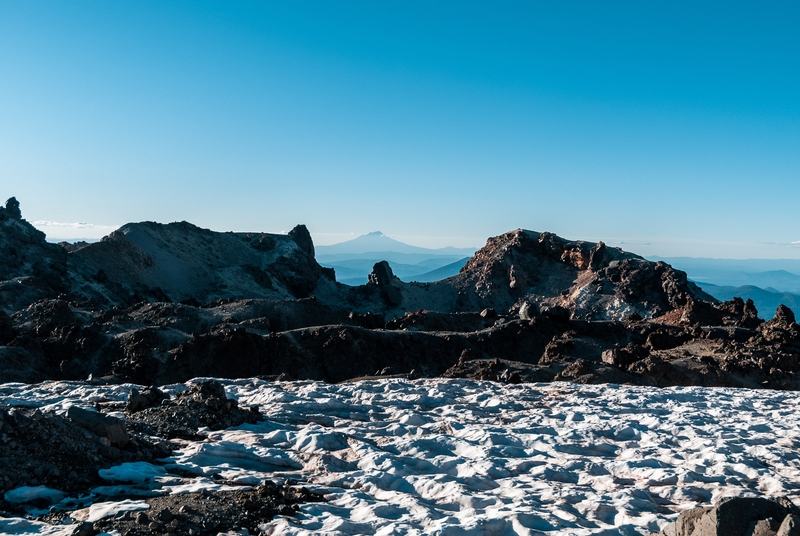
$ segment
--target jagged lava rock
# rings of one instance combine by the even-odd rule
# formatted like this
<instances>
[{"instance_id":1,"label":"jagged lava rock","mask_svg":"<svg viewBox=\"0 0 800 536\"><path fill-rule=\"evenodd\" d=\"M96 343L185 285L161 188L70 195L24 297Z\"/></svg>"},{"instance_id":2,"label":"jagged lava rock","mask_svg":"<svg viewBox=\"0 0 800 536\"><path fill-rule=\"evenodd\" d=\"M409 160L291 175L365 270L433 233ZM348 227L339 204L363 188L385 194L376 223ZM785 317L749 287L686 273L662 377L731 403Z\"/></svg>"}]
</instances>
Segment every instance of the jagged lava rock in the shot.
<instances>
[{"instance_id":1,"label":"jagged lava rock","mask_svg":"<svg viewBox=\"0 0 800 536\"><path fill-rule=\"evenodd\" d=\"M64 289L64 279L67 273L67 253L57 245L46 242L44 234L22 218L18 202L12 198L7 201L5 208L0 207L0 280L0 307L8 312L12 312L33 302L38 299L55 296Z\"/></svg>"},{"instance_id":2,"label":"jagged lava rock","mask_svg":"<svg viewBox=\"0 0 800 536\"><path fill-rule=\"evenodd\" d=\"M696 508L682 512L677 521L669 525L663 531L650 536L800 536L798 525L800 510L789 500L785 498L772 499L747 497L728 497L720 500L713 508Z\"/></svg>"},{"instance_id":3,"label":"jagged lava rock","mask_svg":"<svg viewBox=\"0 0 800 536\"><path fill-rule=\"evenodd\" d=\"M685 304L690 299L716 301L687 279L686 274L662 262L652 262L617 248L610 248L601 242L569 241L550 233L517 230L488 240L487 245L476 253L457 275L443 282L453 287L461 301L454 306L459 310L480 310L486 307L502 310L523 303L562 307L570 311L573 318L595 320L621 320L634 313L646 319L661 315Z\"/></svg>"}]
</instances>

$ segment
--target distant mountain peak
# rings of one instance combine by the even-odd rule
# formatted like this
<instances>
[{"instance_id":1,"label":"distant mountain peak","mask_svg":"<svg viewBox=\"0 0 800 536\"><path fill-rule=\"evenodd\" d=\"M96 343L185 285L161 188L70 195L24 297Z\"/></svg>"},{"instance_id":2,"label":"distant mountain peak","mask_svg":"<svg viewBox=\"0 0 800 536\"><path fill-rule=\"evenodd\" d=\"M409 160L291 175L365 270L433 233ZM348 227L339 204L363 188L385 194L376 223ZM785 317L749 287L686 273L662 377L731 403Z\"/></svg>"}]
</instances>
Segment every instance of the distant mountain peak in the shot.
<instances>
[{"instance_id":1,"label":"distant mountain peak","mask_svg":"<svg viewBox=\"0 0 800 536\"><path fill-rule=\"evenodd\" d=\"M462 257L471 256L477 248L456 248L450 247L433 249L409 245L392 238L379 231L374 231L341 243L325 246L316 246L317 255L328 255L378 253L397 252L395 253L434 255L455 257L454 261Z\"/></svg>"}]
</instances>

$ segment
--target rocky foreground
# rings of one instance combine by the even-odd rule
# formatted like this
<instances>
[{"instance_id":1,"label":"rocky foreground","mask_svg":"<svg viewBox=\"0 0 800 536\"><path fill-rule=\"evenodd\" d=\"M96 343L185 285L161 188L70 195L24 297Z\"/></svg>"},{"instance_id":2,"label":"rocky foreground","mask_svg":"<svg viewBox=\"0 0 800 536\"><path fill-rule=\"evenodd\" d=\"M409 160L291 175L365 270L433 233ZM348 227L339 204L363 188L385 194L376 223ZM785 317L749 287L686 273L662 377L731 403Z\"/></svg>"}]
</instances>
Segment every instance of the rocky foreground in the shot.
<instances>
[{"instance_id":1,"label":"rocky foreground","mask_svg":"<svg viewBox=\"0 0 800 536\"><path fill-rule=\"evenodd\" d=\"M673 268L600 243L566 240L552 234L518 230L488 240L457 276L433 283L405 283L394 277L388 262L377 263L366 285L353 287L336 283L334 270L321 267L314 258L314 247L306 227L298 226L287 235L212 232L186 223L159 224L151 222L127 224L97 243L52 244L24 219L13 197L0 214L0 382L86 379L154 385L181 382L197 376L313 379L336 382L365 377L467 377L509 382L566 380L584 383L608 382L658 386L693 385L788 389L800 388L800 332L792 311L782 306L768 323L762 320L751 301L717 302Z\"/></svg>"},{"instance_id":2,"label":"rocky foreground","mask_svg":"<svg viewBox=\"0 0 800 536\"><path fill-rule=\"evenodd\" d=\"M121 493L108 486L111 481L137 480L142 472L149 472L143 482L150 482L167 472L160 470L159 460L169 456L182 445L175 439L202 440L201 431L213 431L261 421L263 417L255 407L244 409L227 397L223 386L214 380L197 383L173 399L157 389L131 390L125 405L107 401L87 410L75 404L64 413L0 404L0 491L0 533L16 533L12 523L4 524L3 519L28 517L55 527L64 527L63 534L91 536L115 530L124 535L182 534L197 535L244 530L258 533L258 525L272 520L276 515L294 515L300 503L322 501L322 497L303 488L265 480L257 486L237 486L201 488L194 492L157 495L144 486ZM115 511L111 514L102 511L103 504L114 504ZM224 478L217 478L217 484L226 484ZM122 411L122 418L109 414Z\"/></svg>"}]
</instances>

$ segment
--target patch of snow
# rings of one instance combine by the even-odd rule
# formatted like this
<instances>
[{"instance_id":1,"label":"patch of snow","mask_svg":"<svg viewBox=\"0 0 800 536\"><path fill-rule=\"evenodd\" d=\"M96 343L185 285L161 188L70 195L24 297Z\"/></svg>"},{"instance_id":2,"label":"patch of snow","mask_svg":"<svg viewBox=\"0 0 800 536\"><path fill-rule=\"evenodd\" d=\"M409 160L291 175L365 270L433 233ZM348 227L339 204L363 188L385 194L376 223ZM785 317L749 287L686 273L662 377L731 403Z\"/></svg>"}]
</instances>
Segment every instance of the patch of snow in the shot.
<instances>
[{"instance_id":1,"label":"patch of snow","mask_svg":"<svg viewBox=\"0 0 800 536\"><path fill-rule=\"evenodd\" d=\"M662 389L612 385L581 385L565 383L511 385L465 380L384 380L332 385L307 381L275 383L250 379L221 381L241 405L258 405L267 421L209 433L202 441L185 442L163 466L191 478L165 474L147 464L120 466L105 474L139 475L137 484L158 493L237 489L236 485L253 486L265 479L294 481L326 496L328 502L303 504L297 516L277 518L261 528L269 533L307 535L322 533L494 534L639 535L658 530L687 508L710 504L725 496L758 495L800 497L800 393L722 388L679 387ZM90 399L123 400L131 386L81 387L54 382L33 386L10 384L0 386L1 397L29 406L64 407ZM186 388L184 384L164 388L172 394ZM43 527L30 533L54 534Z\"/></svg>"},{"instance_id":2,"label":"patch of snow","mask_svg":"<svg viewBox=\"0 0 800 536\"><path fill-rule=\"evenodd\" d=\"M20 518L6 518L0 517L0 534L5 535L29 535L52 536L70 536L75 528L71 526L56 526Z\"/></svg>"},{"instance_id":3,"label":"patch of snow","mask_svg":"<svg viewBox=\"0 0 800 536\"><path fill-rule=\"evenodd\" d=\"M120 482L142 483L154 480L157 477L166 475L166 471L163 467L154 465L146 462L128 462L106 469L102 469L98 471L99 476L105 480Z\"/></svg>"},{"instance_id":4,"label":"patch of snow","mask_svg":"<svg viewBox=\"0 0 800 536\"><path fill-rule=\"evenodd\" d=\"M66 495L64 492L41 485L39 486L23 486L9 491L4 494L4 499L11 503L27 503L42 500L52 503L57 503L63 499Z\"/></svg>"},{"instance_id":5,"label":"patch of snow","mask_svg":"<svg viewBox=\"0 0 800 536\"><path fill-rule=\"evenodd\" d=\"M150 505L143 501L124 500L122 501L102 502L94 504L87 508L73 512L72 517L76 520L94 522L108 517L112 517L125 512L131 512L150 509Z\"/></svg>"}]
</instances>

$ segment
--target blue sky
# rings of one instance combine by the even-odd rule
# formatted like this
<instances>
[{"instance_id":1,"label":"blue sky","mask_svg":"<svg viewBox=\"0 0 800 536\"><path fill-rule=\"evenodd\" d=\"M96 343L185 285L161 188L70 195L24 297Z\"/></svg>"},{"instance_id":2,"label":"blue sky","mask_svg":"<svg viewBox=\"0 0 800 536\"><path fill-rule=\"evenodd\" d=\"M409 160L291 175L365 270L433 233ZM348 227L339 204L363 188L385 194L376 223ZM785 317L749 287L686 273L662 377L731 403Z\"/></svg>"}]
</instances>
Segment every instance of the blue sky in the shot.
<instances>
[{"instance_id":1,"label":"blue sky","mask_svg":"<svg viewBox=\"0 0 800 536\"><path fill-rule=\"evenodd\" d=\"M642 254L729 257L799 258L800 242L800 5L796 2L518 2L67 2L5 1L0 6L0 196L17 196L27 220L59 223L43 227L50 236L95 236L131 220L187 221L217 230L284 232L304 222L321 245L375 230L407 242L425 246L481 246L487 237L520 227L576 238L602 240Z\"/></svg>"}]
</instances>

